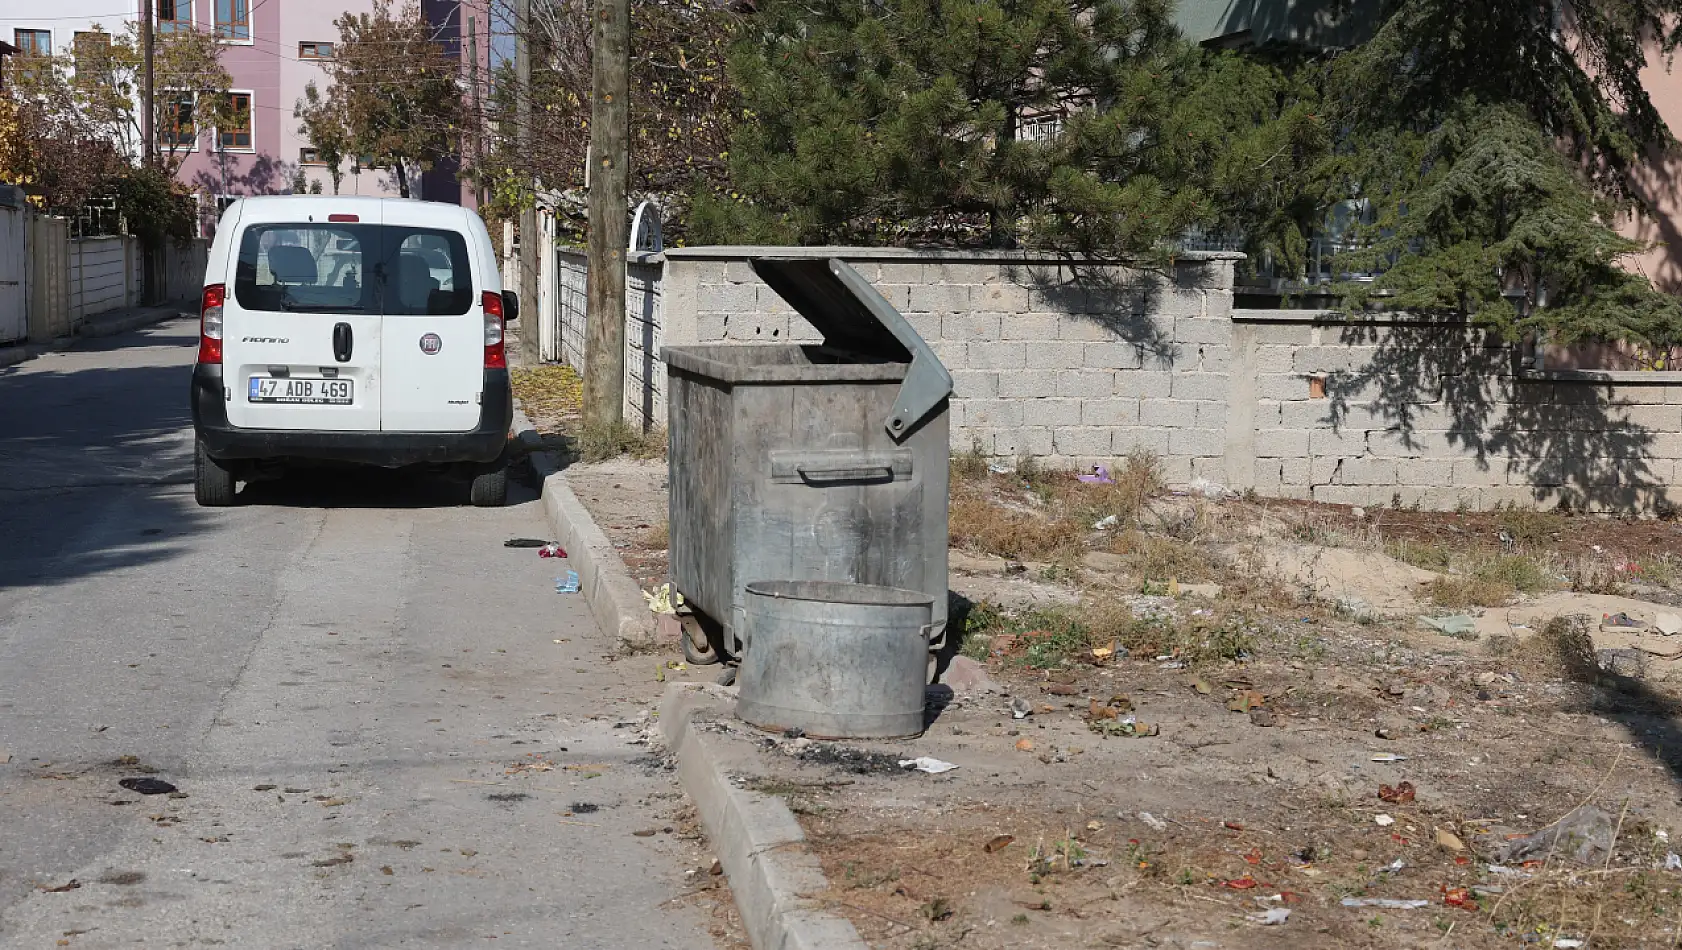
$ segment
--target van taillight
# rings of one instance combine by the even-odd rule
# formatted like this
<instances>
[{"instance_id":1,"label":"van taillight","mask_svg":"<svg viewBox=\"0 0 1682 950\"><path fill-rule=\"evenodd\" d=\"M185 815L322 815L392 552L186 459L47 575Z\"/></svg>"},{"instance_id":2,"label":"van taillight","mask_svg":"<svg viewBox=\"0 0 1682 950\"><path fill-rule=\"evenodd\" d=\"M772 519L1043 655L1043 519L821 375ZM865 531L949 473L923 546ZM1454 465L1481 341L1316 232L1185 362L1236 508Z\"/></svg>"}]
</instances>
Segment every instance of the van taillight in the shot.
<instances>
[{"instance_id":1,"label":"van taillight","mask_svg":"<svg viewBox=\"0 0 1682 950\"><path fill-rule=\"evenodd\" d=\"M225 285L215 284L204 286L201 305L201 335L198 359L199 364L220 365L223 360L223 333Z\"/></svg>"},{"instance_id":2,"label":"van taillight","mask_svg":"<svg viewBox=\"0 0 1682 950\"><path fill-rule=\"evenodd\" d=\"M484 368L489 369L507 368L504 337L503 300L499 293L487 291L482 294L482 305L484 316Z\"/></svg>"}]
</instances>

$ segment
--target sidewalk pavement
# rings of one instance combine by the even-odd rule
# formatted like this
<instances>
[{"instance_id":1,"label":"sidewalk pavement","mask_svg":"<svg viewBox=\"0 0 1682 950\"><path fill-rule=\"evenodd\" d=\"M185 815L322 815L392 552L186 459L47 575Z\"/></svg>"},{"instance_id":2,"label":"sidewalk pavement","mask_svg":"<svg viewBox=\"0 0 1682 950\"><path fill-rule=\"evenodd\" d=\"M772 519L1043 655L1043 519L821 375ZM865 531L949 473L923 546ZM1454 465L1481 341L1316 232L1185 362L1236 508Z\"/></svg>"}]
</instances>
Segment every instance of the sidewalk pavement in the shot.
<instances>
[{"instance_id":1,"label":"sidewalk pavement","mask_svg":"<svg viewBox=\"0 0 1682 950\"><path fill-rule=\"evenodd\" d=\"M87 317L76 328L72 336L61 337L48 343L21 343L13 345L0 346L0 368L17 364L47 352L72 347L80 340L113 336L182 316L192 316L190 301L176 301L155 306L116 309Z\"/></svg>"}]
</instances>

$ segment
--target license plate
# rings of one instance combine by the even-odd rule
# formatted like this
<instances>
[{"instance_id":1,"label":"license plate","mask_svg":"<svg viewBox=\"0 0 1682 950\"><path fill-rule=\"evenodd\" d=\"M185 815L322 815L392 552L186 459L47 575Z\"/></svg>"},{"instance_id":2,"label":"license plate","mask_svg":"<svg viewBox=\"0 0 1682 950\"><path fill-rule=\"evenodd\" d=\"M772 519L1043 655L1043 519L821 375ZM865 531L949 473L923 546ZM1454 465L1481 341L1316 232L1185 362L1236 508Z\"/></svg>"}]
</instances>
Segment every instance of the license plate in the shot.
<instances>
[{"instance_id":1,"label":"license plate","mask_svg":"<svg viewBox=\"0 0 1682 950\"><path fill-rule=\"evenodd\" d=\"M350 405L353 400L353 385L351 380L313 377L293 377L283 378L254 376L249 379L249 401L255 403Z\"/></svg>"}]
</instances>

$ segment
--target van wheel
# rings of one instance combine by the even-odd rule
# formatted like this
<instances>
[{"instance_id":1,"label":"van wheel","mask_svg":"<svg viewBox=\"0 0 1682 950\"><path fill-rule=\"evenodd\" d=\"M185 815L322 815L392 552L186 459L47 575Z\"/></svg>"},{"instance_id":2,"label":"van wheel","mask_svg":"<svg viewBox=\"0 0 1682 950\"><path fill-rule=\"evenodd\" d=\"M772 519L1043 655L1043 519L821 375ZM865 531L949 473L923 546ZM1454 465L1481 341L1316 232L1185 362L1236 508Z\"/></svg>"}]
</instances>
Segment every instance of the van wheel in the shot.
<instances>
[{"instance_id":1,"label":"van wheel","mask_svg":"<svg viewBox=\"0 0 1682 950\"><path fill-rule=\"evenodd\" d=\"M472 505L478 507L501 507L506 503L508 484L508 469L506 464L500 464L497 468L474 476L471 483L470 500Z\"/></svg>"},{"instance_id":2,"label":"van wheel","mask_svg":"<svg viewBox=\"0 0 1682 950\"><path fill-rule=\"evenodd\" d=\"M233 505L235 501L235 478L232 472L208 456L202 442L196 442L194 491L196 503L204 507L224 507Z\"/></svg>"}]
</instances>

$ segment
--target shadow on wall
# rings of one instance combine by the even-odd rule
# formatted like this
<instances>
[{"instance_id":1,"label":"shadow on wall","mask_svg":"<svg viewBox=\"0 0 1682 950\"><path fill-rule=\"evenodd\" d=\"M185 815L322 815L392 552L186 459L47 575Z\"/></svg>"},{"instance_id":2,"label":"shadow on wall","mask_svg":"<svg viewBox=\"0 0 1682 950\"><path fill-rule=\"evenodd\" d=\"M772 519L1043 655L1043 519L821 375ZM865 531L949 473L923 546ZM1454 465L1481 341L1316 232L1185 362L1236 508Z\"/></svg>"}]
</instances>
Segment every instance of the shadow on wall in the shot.
<instances>
[{"instance_id":1,"label":"shadow on wall","mask_svg":"<svg viewBox=\"0 0 1682 950\"><path fill-rule=\"evenodd\" d=\"M1573 509L1651 510L1654 490L1663 490L1665 478L1653 471L1655 432L1632 417L1642 404L1615 398L1607 385L1526 381L1516 375L1514 351L1493 334L1464 325L1371 324L1343 327L1340 343L1372 353L1364 365L1328 377L1329 421L1335 430L1367 418L1382 420L1398 454L1429 454L1431 440L1444 439L1456 454L1470 455L1482 472L1506 471L1505 483L1527 485L1535 501Z\"/></svg>"},{"instance_id":2,"label":"shadow on wall","mask_svg":"<svg viewBox=\"0 0 1682 950\"><path fill-rule=\"evenodd\" d=\"M1037 263L1003 266L1002 273L1010 281L1027 288L1039 299L1031 305L1034 311L1051 311L1088 320L1123 342L1132 344L1138 353L1135 368L1172 367L1181 351L1174 337L1173 314L1191 307L1201 314L1204 289L1186 271L1085 263L1071 260L1063 263Z\"/></svg>"},{"instance_id":3,"label":"shadow on wall","mask_svg":"<svg viewBox=\"0 0 1682 950\"><path fill-rule=\"evenodd\" d=\"M278 160L267 154L258 154L242 174L232 156L225 153L217 153L217 169L199 171L190 183L194 189L211 194L236 196L290 193L293 179L298 168L296 164Z\"/></svg>"},{"instance_id":4,"label":"shadow on wall","mask_svg":"<svg viewBox=\"0 0 1682 950\"><path fill-rule=\"evenodd\" d=\"M1642 256L1640 269L1659 291L1669 293L1682 293L1682 178L1682 156L1666 155L1651 160L1637 184L1640 198L1654 210L1650 217L1636 218L1624 232L1640 240L1659 245L1654 250Z\"/></svg>"}]
</instances>

